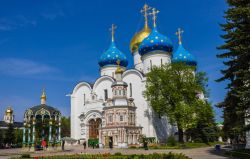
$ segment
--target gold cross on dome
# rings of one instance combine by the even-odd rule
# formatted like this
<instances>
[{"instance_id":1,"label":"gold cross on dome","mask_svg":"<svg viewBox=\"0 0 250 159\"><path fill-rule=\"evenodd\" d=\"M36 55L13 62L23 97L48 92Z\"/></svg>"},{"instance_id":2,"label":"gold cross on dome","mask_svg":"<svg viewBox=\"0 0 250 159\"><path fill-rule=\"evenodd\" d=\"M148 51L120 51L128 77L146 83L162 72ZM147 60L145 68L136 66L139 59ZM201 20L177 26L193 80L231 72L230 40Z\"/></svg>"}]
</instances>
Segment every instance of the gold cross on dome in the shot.
<instances>
[{"instance_id":1,"label":"gold cross on dome","mask_svg":"<svg viewBox=\"0 0 250 159\"><path fill-rule=\"evenodd\" d=\"M143 13L145 21L145 28L149 27L148 26L148 11L152 8L146 4L145 3L142 9L141 8L141 13Z\"/></svg>"},{"instance_id":2,"label":"gold cross on dome","mask_svg":"<svg viewBox=\"0 0 250 159\"><path fill-rule=\"evenodd\" d=\"M153 22L155 28L156 26L156 24L157 14L161 11L157 10L155 9L157 8L153 8L152 11L153 12L148 14L153 16Z\"/></svg>"},{"instance_id":3,"label":"gold cross on dome","mask_svg":"<svg viewBox=\"0 0 250 159\"><path fill-rule=\"evenodd\" d=\"M114 41L115 28L116 30L117 26L116 25L112 24L111 28L109 29L111 32L112 37L112 41Z\"/></svg>"},{"instance_id":4,"label":"gold cross on dome","mask_svg":"<svg viewBox=\"0 0 250 159\"><path fill-rule=\"evenodd\" d=\"M182 35L184 31L180 28L178 28L177 32L175 34L178 36L179 44L182 44Z\"/></svg>"}]
</instances>

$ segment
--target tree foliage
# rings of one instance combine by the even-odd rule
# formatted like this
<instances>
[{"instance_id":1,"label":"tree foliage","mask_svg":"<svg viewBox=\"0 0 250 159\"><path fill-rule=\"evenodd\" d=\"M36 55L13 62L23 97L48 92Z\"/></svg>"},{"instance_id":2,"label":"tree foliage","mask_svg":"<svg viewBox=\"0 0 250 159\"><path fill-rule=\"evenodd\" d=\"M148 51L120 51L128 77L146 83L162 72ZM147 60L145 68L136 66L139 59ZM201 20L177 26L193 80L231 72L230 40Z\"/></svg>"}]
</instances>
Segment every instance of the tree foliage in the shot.
<instances>
[{"instance_id":1,"label":"tree foliage","mask_svg":"<svg viewBox=\"0 0 250 159\"><path fill-rule=\"evenodd\" d=\"M65 117L64 115L61 119L61 136L63 137L67 137L65 136L69 137L70 135L70 117Z\"/></svg>"},{"instance_id":2,"label":"tree foliage","mask_svg":"<svg viewBox=\"0 0 250 159\"><path fill-rule=\"evenodd\" d=\"M225 69L221 70L222 76L221 78L217 80L218 82L223 81L228 81L228 87L227 85L228 92L223 102L219 103L217 107L223 108L224 114L223 113L224 121L224 131L227 136L235 139L240 136L244 136L244 130L249 129L249 125L245 127L244 117L249 117L250 114L246 114L246 112L249 108L250 104L250 61L249 63L250 55L250 0L227 0L229 7L225 14L226 23L221 25L223 31L225 31L225 34L221 36L226 42L218 48L224 52L216 56L224 60Z\"/></svg>"},{"instance_id":3,"label":"tree foliage","mask_svg":"<svg viewBox=\"0 0 250 159\"><path fill-rule=\"evenodd\" d=\"M204 73L199 73L195 77L194 72L195 68L191 66L188 66L183 63L171 63L173 64L164 65L161 67L153 67L151 71L147 75L147 79L145 95L146 98L150 103L156 113L160 116L167 115L171 123L177 124L179 136L179 142L183 142L183 131L191 128L195 128L200 121L200 118L204 118L208 116L207 112L206 112L208 108L211 109L211 105L207 106L207 103L197 97L197 94L202 93L205 89L207 79ZM210 116L213 118L213 111L208 111L211 112Z\"/></svg>"},{"instance_id":4,"label":"tree foliage","mask_svg":"<svg viewBox=\"0 0 250 159\"><path fill-rule=\"evenodd\" d=\"M9 123L8 126L8 128L6 132L5 133L5 143L12 144L16 143L15 142L15 134L14 125L11 123Z\"/></svg>"}]
</instances>

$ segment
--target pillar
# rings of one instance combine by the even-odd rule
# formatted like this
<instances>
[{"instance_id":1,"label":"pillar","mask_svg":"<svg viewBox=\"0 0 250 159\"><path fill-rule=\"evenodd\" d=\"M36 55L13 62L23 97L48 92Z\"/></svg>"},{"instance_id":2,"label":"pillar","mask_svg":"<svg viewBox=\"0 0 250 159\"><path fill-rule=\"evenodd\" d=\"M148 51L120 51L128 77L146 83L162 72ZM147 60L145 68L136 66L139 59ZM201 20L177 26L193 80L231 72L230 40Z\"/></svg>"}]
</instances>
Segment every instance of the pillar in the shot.
<instances>
[{"instance_id":1,"label":"pillar","mask_svg":"<svg viewBox=\"0 0 250 159\"><path fill-rule=\"evenodd\" d=\"M51 135L52 129L52 125L49 125L49 142L51 142Z\"/></svg>"},{"instance_id":2,"label":"pillar","mask_svg":"<svg viewBox=\"0 0 250 159\"><path fill-rule=\"evenodd\" d=\"M26 133L25 135L26 131L25 123L24 122L23 135L23 148L25 146L26 138Z\"/></svg>"},{"instance_id":3,"label":"pillar","mask_svg":"<svg viewBox=\"0 0 250 159\"><path fill-rule=\"evenodd\" d=\"M30 127L30 123L28 126L28 144L30 144L30 134L31 132Z\"/></svg>"},{"instance_id":4,"label":"pillar","mask_svg":"<svg viewBox=\"0 0 250 159\"><path fill-rule=\"evenodd\" d=\"M61 117L59 117L59 121L58 132L58 140L61 141Z\"/></svg>"},{"instance_id":5,"label":"pillar","mask_svg":"<svg viewBox=\"0 0 250 159\"><path fill-rule=\"evenodd\" d=\"M33 120L33 124L32 129L33 127L32 134L32 143L35 144L35 119Z\"/></svg>"}]
</instances>

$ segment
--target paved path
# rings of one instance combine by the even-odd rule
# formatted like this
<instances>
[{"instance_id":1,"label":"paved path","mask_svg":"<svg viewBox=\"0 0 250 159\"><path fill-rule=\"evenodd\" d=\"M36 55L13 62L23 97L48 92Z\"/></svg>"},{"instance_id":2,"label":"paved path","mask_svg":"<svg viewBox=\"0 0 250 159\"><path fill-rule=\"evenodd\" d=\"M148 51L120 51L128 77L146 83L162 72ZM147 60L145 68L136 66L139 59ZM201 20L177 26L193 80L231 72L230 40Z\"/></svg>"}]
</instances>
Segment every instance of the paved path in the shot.
<instances>
[{"instance_id":1,"label":"paved path","mask_svg":"<svg viewBox=\"0 0 250 159\"><path fill-rule=\"evenodd\" d=\"M182 153L194 159L229 159L229 157L223 157L221 154L215 153L214 148L210 147L203 148L187 149L183 149L177 150L179 149L169 150L148 150L146 151L142 149L112 149L114 150L106 149L91 149L83 150L83 146L74 146L70 147L66 147L66 151L62 152L63 151L57 152L49 152L43 151L30 153L32 157L37 156L44 156L61 155L80 154L85 154L83 153L92 154L109 153L113 154L117 152L121 152L123 154L141 154L160 153L166 153L170 152L177 153ZM0 149L0 159L7 159L11 157L18 156L23 153L23 149Z\"/></svg>"}]
</instances>

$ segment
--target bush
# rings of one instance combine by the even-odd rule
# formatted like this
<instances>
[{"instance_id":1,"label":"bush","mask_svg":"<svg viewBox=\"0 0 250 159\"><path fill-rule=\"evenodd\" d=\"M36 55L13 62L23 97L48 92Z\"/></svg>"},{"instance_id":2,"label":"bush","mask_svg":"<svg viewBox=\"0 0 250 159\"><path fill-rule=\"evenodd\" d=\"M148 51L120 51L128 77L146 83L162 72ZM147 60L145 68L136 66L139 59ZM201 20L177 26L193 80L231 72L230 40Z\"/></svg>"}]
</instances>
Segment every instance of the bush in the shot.
<instances>
[{"instance_id":1,"label":"bush","mask_svg":"<svg viewBox=\"0 0 250 159\"><path fill-rule=\"evenodd\" d=\"M118 156L122 156L122 153L121 152L117 152L113 155Z\"/></svg>"},{"instance_id":2,"label":"bush","mask_svg":"<svg viewBox=\"0 0 250 159\"><path fill-rule=\"evenodd\" d=\"M167 145L170 146L176 146L177 145L177 141L175 140L174 136L169 136L167 140Z\"/></svg>"},{"instance_id":3,"label":"bush","mask_svg":"<svg viewBox=\"0 0 250 159\"><path fill-rule=\"evenodd\" d=\"M22 154L20 158L31 158L30 155L31 154Z\"/></svg>"}]
</instances>

